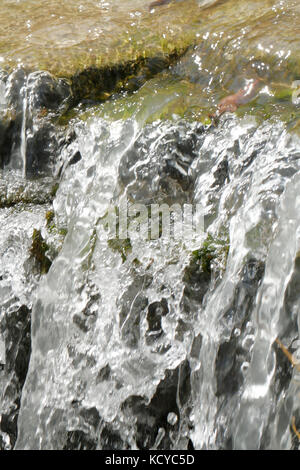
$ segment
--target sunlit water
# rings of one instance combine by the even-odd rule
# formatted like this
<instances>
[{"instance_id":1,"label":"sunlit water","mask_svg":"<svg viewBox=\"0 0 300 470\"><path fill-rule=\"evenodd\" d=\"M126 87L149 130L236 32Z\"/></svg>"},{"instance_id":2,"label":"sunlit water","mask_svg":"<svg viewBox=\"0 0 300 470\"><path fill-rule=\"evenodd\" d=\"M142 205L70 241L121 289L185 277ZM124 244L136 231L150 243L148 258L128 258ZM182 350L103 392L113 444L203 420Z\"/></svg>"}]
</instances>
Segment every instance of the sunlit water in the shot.
<instances>
[{"instance_id":1,"label":"sunlit water","mask_svg":"<svg viewBox=\"0 0 300 470\"><path fill-rule=\"evenodd\" d=\"M297 38L283 33L289 23L291 31L299 24L299 3L288 1L233 2L229 0L202 11L211 22L190 27L204 38L167 72L151 80L134 95L120 95L105 103L80 106L69 126L76 131L76 139L62 151L61 162L79 151L82 159L74 165L64 167L59 188L53 203L57 225L68 229L65 241L48 274L40 277L31 274L28 253L33 226L44 230L43 215L48 207L21 210L1 209L1 218L8 228L0 231L3 276L0 281L2 316L7 303L15 308L18 302L32 306L32 351L29 370L23 391L18 426L17 449L110 448L220 449L290 449L296 437L290 427L294 416L299 420L300 399L299 370L293 368L275 342L277 336L297 354L299 329L300 169L299 137L290 131L299 124L299 109L291 100L291 93L283 99L275 96L275 90L289 88L297 76L297 66L287 61L297 56ZM192 239L142 240L137 233L123 251L107 241L103 219L109 207L119 205L126 199L134 203L202 204L205 217L205 233L198 233ZM65 18L77 8L83 19L80 26L70 31L57 15L53 36L49 25L46 34L56 47L72 45L69 41L85 41L85 16L97 7L103 16L101 27L109 37L132 8L151 18L144 1L127 1L117 6L117 2L86 2L81 12L79 3L49 2L49 8L60 8ZM265 81L254 105L246 106L239 115L225 113L215 127L206 119L222 95L236 92L246 79L258 75ZM30 118L31 88L25 85L21 98L22 122L19 146L12 156L10 165L17 173L18 183L26 171L26 119ZM208 234L219 248L219 255L213 259L208 273L203 271L192 253L202 247ZM36 22L22 61L38 39L40 9L33 9L34 2L5 2L5 17L9 19L10 7L36 12ZM159 23L166 25L169 17L176 18L181 2L162 7ZM2 179L7 192L13 187L5 169ZM7 84L0 94L0 101L6 105ZM273 28L277 23L279 36L275 42Z\"/></svg>"},{"instance_id":2,"label":"sunlit water","mask_svg":"<svg viewBox=\"0 0 300 470\"><path fill-rule=\"evenodd\" d=\"M191 245L174 240L170 242L131 240L132 249L124 264L119 253L113 252L101 236L102 230L99 220L110 201L118 202L126 190L119 187L118 168L140 133L134 120L112 125L97 120L89 121L76 144L84 157L75 170L66 173L55 202L56 214L67 222L68 233L64 246L46 278L41 282L33 316L33 353L22 402L18 448L56 448L62 445L61 436L67 430L89 431L80 410L96 408L104 423L113 422L121 437L135 448L132 418L121 414L122 405L129 397L138 396L150 400L167 369L172 370L188 358L191 370L187 380L191 382L190 413L187 417L186 407L177 402L181 428L174 430L173 447L185 448L190 437L196 448L216 448L216 437L222 447L231 436L234 448L290 447L289 428L293 413L300 404L293 385L276 396L276 366L274 340L295 324L299 309L299 297L287 302L289 286L297 272L296 259L299 248L299 150L299 140L288 135L282 125L264 125L257 129L251 120L240 122L233 118L223 122L219 130L203 132L196 146L198 154L188 172L195 183L191 195L186 195L186 201L207 201L207 212L216 214L208 230L217 238L222 231L229 233L230 247L226 269L216 287L212 282L203 298L189 299L184 288L184 269L189 263L191 251L202 242L200 235ZM234 335L237 349L228 351L228 360L237 363L234 374L240 375L237 390L223 392L216 376L216 359L221 347ZM168 302L168 313L162 320L163 336L149 345L147 341L147 307L163 298ZM175 132L176 124L154 124L151 139L151 160L158 170L165 155L154 150L166 132ZM225 157L228 163L229 180L219 195L214 185L214 174ZM131 183L133 195L147 177L147 165L142 166L138 180ZM155 184L149 180L139 197L152 198ZM200 335L203 344L196 355L191 349L194 339ZM99 380L99 371L106 367L111 371L105 382ZM223 382L228 380L224 356ZM270 439L263 442L263 434L269 431ZM285 416L284 424L278 416L279 409ZM81 402L78 411L74 405L74 400ZM167 193L168 198L175 202L177 198ZM142 161L134 162L136 170ZM189 308L183 308L185 298Z\"/></svg>"}]
</instances>

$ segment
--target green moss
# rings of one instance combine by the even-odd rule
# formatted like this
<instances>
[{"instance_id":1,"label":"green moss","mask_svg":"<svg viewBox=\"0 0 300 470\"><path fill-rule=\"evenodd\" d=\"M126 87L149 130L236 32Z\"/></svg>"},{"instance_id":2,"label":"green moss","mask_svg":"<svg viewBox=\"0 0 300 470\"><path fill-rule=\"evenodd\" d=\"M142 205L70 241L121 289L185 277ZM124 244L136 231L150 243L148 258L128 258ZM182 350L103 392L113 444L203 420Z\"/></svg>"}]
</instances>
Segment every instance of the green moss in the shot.
<instances>
[{"instance_id":1,"label":"green moss","mask_svg":"<svg viewBox=\"0 0 300 470\"><path fill-rule=\"evenodd\" d=\"M296 122L300 117L300 111L297 106L292 103L291 99L283 98L283 97L278 99L274 96L265 102L260 102L260 99L255 100L247 105L240 107L237 112L237 115L241 117L247 115L252 115L256 117L258 124L270 119L276 120L288 124L288 128L290 128L289 124L292 122Z\"/></svg>"},{"instance_id":2,"label":"green moss","mask_svg":"<svg viewBox=\"0 0 300 470\"><path fill-rule=\"evenodd\" d=\"M55 198L57 191L59 187L59 183L57 181L53 186L51 190L51 195L53 199Z\"/></svg>"},{"instance_id":3,"label":"green moss","mask_svg":"<svg viewBox=\"0 0 300 470\"><path fill-rule=\"evenodd\" d=\"M134 258L134 261L133 259L132 263L135 267L139 267L143 265L142 264L138 258Z\"/></svg>"},{"instance_id":4,"label":"green moss","mask_svg":"<svg viewBox=\"0 0 300 470\"><path fill-rule=\"evenodd\" d=\"M46 221L46 225L48 229L51 229L54 225L53 220L54 222L54 212L53 210L49 210L48 212L47 210L45 217Z\"/></svg>"},{"instance_id":5,"label":"green moss","mask_svg":"<svg viewBox=\"0 0 300 470\"><path fill-rule=\"evenodd\" d=\"M211 274L212 268L212 261L222 261L222 264L226 265L226 263L229 251L229 241L227 240L225 241L221 239L214 239L209 233L201 248L197 249L192 252L192 263L200 265L203 272Z\"/></svg>"},{"instance_id":6,"label":"green moss","mask_svg":"<svg viewBox=\"0 0 300 470\"><path fill-rule=\"evenodd\" d=\"M55 222L55 215L53 209L46 211L45 217L46 221L46 226L49 232L50 233L55 236L55 235L59 235L63 238L65 238L67 234L68 230L66 228L62 227L58 227Z\"/></svg>"},{"instance_id":7,"label":"green moss","mask_svg":"<svg viewBox=\"0 0 300 470\"><path fill-rule=\"evenodd\" d=\"M126 260L128 255L132 250L132 248L131 243L129 238L123 240L116 238L117 239L112 239L108 240L108 245L113 251L118 252L121 256L123 264Z\"/></svg>"},{"instance_id":8,"label":"green moss","mask_svg":"<svg viewBox=\"0 0 300 470\"><path fill-rule=\"evenodd\" d=\"M69 231L65 228L61 228L57 230L59 231L58 232L61 236L66 237L66 236L68 232Z\"/></svg>"},{"instance_id":9,"label":"green moss","mask_svg":"<svg viewBox=\"0 0 300 470\"><path fill-rule=\"evenodd\" d=\"M47 204L52 202L52 197L48 194L26 194L25 188L17 188L15 192L7 197L7 195L0 194L0 208L6 208L13 207L17 205L23 205L25 209L27 206L32 204L37 205L42 205Z\"/></svg>"},{"instance_id":10,"label":"green moss","mask_svg":"<svg viewBox=\"0 0 300 470\"><path fill-rule=\"evenodd\" d=\"M282 100L286 101L287 100L291 101L293 92L294 90L291 88L283 88L275 90L274 95L274 97L278 100Z\"/></svg>"},{"instance_id":11,"label":"green moss","mask_svg":"<svg viewBox=\"0 0 300 470\"><path fill-rule=\"evenodd\" d=\"M47 244L43 238L40 230L34 229L32 237L32 242L30 250L30 253L33 259L38 263L41 274L45 274L49 271L51 264L51 260L46 256L46 252L47 252L49 248Z\"/></svg>"}]
</instances>

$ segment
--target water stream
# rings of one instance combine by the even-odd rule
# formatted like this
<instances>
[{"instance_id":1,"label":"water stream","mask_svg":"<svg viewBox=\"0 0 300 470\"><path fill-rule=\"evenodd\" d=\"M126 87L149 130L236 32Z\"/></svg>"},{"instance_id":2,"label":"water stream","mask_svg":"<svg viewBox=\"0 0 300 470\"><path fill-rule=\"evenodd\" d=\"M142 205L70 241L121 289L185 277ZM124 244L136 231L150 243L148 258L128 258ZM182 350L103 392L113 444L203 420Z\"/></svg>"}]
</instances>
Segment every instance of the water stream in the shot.
<instances>
[{"instance_id":1,"label":"water stream","mask_svg":"<svg viewBox=\"0 0 300 470\"><path fill-rule=\"evenodd\" d=\"M245 20L243 31L219 14L230 11L231 0L205 6L211 34L187 51L175 64L149 77L133 92L119 91L104 100L84 99L71 109L69 102L69 83L42 72L29 73L23 66L0 75L0 112L6 130L7 111L14 112L8 132L0 129L1 164L0 245L0 386L1 402L0 448L31 449L293 449L300 447L294 427L300 429L300 392L299 367L294 367L276 340L280 339L298 361L300 357L300 164L299 105L292 101L292 81L300 78L296 55L292 66L289 58L295 51L281 29L286 17L292 18L291 29L299 24L298 2L282 1L246 2L262 23ZM108 212L121 225L121 208L150 208L151 204L201 207L202 228L190 236L144 237L134 224L136 214L132 212L128 220L133 228L122 241L109 234L106 224ZM263 82L254 99L234 112L225 112L216 120L211 118L220 97L231 95L256 75ZM87 2L87 11L97 3L104 15L103 28L107 28L109 10L113 27L118 20L114 2ZM44 259L34 251L33 241L38 231L46 242L50 268L37 270ZM280 26L281 54L275 59L270 44L273 40L271 22ZM180 1L162 7L162 15L177 15ZM28 362L17 365L23 350ZM254 50L264 51L264 56L251 56ZM234 37L224 41L222 31ZM142 2L136 2L136 9L142 10ZM198 33L204 34L202 21Z\"/></svg>"}]
</instances>

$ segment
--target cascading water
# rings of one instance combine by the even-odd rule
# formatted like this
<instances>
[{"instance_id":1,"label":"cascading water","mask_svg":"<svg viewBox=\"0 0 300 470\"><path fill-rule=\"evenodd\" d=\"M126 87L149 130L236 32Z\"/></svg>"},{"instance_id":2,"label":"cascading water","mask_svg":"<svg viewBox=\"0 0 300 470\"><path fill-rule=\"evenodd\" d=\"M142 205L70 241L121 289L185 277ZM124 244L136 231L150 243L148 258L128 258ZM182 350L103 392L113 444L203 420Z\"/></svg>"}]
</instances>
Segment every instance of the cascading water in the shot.
<instances>
[{"instance_id":1,"label":"cascading water","mask_svg":"<svg viewBox=\"0 0 300 470\"><path fill-rule=\"evenodd\" d=\"M174 123L154 124L142 129L132 120L112 125L103 121L93 120L77 130L78 138L73 144L83 157L76 168L67 169L55 201L56 213L68 227L67 238L47 277L40 285L33 313L33 353L22 401L17 448L58 448L81 433L93 438L98 449L115 438L123 448L155 447L158 438L163 447L186 448L190 438L196 448L212 448L232 445L234 448L289 447L291 437L286 437L293 413L297 408L297 393L288 391L288 409L283 404L283 392L277 382L274 340L288 329L297 337L296 319L299 305L295 298L292 310L284 312L287 292L296 268L297 253L298 201L297 197L299 161L298 138L289 136L281 124L256 127L254 120L226 118L218 129ZM117 206L124 194L149 202L162 187L167 188L160 200L194 202L206 200L207 213L215 215L206 228L214 239L229 239L229 251L225 269L215 259L215 280L196 270L189 254L203 243L203 233L191 242L132 239L124 260L119 251L111 248L99 222L112 202ZM194 158L189 167L189 193L179 188L185 173L170 174L164 162L177 150L174 135L180 128L182 145L193 145ZM175 371L179 374L174 384L165 384L165 395L170 394L170 409L152 405L158 387ZM277 402L284 409L285 421L275 426ZM171 412L177 416L177 424L172 427L166 419ZM160 326L151 332L155 317ZM152 423L151 435L145 432ZM127 174L122 172L124 159ZM217 170L224 166L226 174Z\"/></svg>"},{"instance_id":2,"label":"cascading water","mask_svg":"<svg viewBox=\"0 0 300 470\"><path fill-rule=\"evenodd\" d=\"M293 52L297 48L281 33L287 23L297 31L298 2L252 1L247 14L243 2L221 2L197 2L197 7L207 7L189 28L197 33L197 44L167 60L156 56L138 68L103 70L116 85L95 89L93 67L66 80L19 66L0 75L0 221L0 392L1 396L0 449L288 449L300 447L296 429L300 429L299 341L300 209L300 165L299 110L291 95L297 86ZM152 205L201 208L195 229L189 237L172 230L165 237L159 218L157 237L144 236L138 213L145 208L148 217ZM256 97L237 104L238 90L257 76L259 85ZM113 2L101 2L104 29L108 36L115 12ZM123 239L110 231L109 219L120 229L124 210L130 212L126 223L132 228ZM167 2L158 23L165 17L171 22L185 2ZM80 31L70 39L59 22L61 42L80 44ZM97 38L100 33L96 27L88 29L88 12L83 10L82 28ZM232 101L224 114L218 113L217 101L225 95ZM278 50L273 50L273 28L281 24ZM130 23L143 27L142 13L130 13ZM26 48L18 51L24 61ZM176 22L167 28L172 35ZM109 36L104 47L111 48ZM52 46L61 49L58 39Z\"/></svg>"}]
</instances>

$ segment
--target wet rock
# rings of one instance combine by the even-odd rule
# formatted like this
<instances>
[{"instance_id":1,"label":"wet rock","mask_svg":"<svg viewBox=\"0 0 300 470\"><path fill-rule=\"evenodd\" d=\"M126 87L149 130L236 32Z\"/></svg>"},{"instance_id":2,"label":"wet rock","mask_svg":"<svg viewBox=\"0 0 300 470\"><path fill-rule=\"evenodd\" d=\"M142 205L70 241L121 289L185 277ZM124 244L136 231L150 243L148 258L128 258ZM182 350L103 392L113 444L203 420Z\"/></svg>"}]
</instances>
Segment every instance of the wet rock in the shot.
<instances>
[{"instance_id":1,"label":"wet rock","mask_svg":"<svg viewBox=\"0 0 300 470\"><path fill-rule=\"evenodd\" d=\"M64 131L53 123L53 118L59 115L70 100L71 92L69 85L65 81L56 79L46 72L35 72L28 75L22 68L13 71L6 81L5 90L6 101L8 106L0 123L0 164L2 169L8 165L23 172L27 176L52 174L55 164L58 160L63 146L67 144L67 137L64 139Z\"/></svg>"},{"instance_id":2,"label":"wet rock","mask_svg":"<svg viewBox=\"0 0 300 470\"><path fill-rule=\"evenodd\" d=\"M257 291L264 275L264 263L258 260L250 259L245 265L241 274L241 279L236 288L232 305L224 314L224 320L226 325L230 332L230 336L228 340L221 342L218 349L215 365L216 383L216 395L219 399L217 416L218 426L218 432L217 441L220 448L230 449L232 445L232 413L229 411L234 408L238 398L238 394L244 384L245 371L243 367L250 363L252 355L251 353L254 340L254 332L251 320L251 315Z\"/></svg>"},{"instance_id":3,"label":"wet rock","mask_svg":"<svg viewBox=\"0 0 300 470\"><path fill-rule=\"evenodd\" d=\"M83 407L80 401L74 400L72 403L73 409L76 416L76 426L74 429L70 429L66 431L61 431L62 434L65 434L65 442L63 446L63 450L95 450L97 449L100 432L100 426L102 421L98 411L95 407L89 408Z\"/></svg>"},{"instance_id":4,"label":"wet rock","mask_svg":"<svg viewBox=\"0 0 300 470\"><path fill-rule=\"evenodd\" d=\"M145 313L145 311L148 305L148 300L143 291L148 287L151 282L151 276L139 276L141 277L136 277L135 282L130 285L125 293L120 300L120 306L119 323L122 337L126 345L132 348L136 348L141 336L141 321Z\"/></svg>"},{"instance_id":5,"label":"wet rock","mask_svg":"<svg viewBox=\"0 0 300 470\"><path fill-rule=\"evenodd\" d=\"M264 274L264 263L258 260L250 259L245 265L242 272L242 278L236 287L234 299L231 307L225 312L224 317L227 324L232 330L238 328L236 329L242 330L249 317L249 315L252 310L253 304L255 300L255 295L262 279Z\"/></svg>"},{"instance_id":6,"label":"wet rock","mask_svg":"<svg viewBox=\"0 0 300 470\"><path fill-rule=\"evenodd\" d=\"M184 289L181 305L183 309L187 314L194 311L200 306L210 286L212 280L216 281L226 262L229 247L226 241L222 240L214 240L209 234L207 238L204 242L202 247L194 251L191 255L189 264L185 268L183 277ZM213 280L213 272L215 278Z\"/></svg>"},{"instance_id":7,"label":"wet rock","mask_svg":"<svg viewBox=\"0 0 300 470\"><path fill-rule=\"evenodd\" d=\"M57 187L52 178L42 178L38 180L25 180L14 175L13 176L5 175L5 179L0 179L0 208L6 208L18 206L20 207L32 204L39 206L47 205L53 201Z\"/></svg>"},{"instance_id":8,"label":"wet rock","mask_svg":"<svg viewBox=\"0 0 300 470\"><path fill-rule=\"evenodd\" d=\"M73 165L79 162L82 158L81 154L78 150L77 152L75 152L71 158L68 163L69 165Z\"/></svg>"},{"instance_id":9,"label":"wet rock","mask_svg":"<svg viewBox=\"0 0 300 470\"><path fill-rule=\"evenodd\" d=\"M231 330L231 335L230 340L220 344L216 361L217 396L225 394L232 394L238 391L243 381L243 376L241 368L242 363L250 360L249 351L242 346L245 335L247 321L249 321L255 299L255 295L264 274L264 264L251 258L244 267L242 274L242 280L237 284L233 303L231 307L224 315L224 319Z\"/></svg>"},{"instance_id":10,"label":"wet rock","mask_svg":"<svg viewBox=\"0 0 300 470\"><path fill-rule=\"evenodd\" d=\"M200 352L202 344L203 339L201 334L200 334L194 338L192 345L190 354L191 358L198 360Z\"/></svg>"},{"instance_id":11,"label":"wet rock","mask_svg":"<svg viewBox=\"0 0 300 470\"><path fill-rule=\"evenodd\" d=\"M37 263L41 274L46 274L51 266L51 261L46 254L48 250L48 246L41 234L41 230L34 229L32 237L32 244L30 249L30 253L32 257Z\"/></svg>"},{"instance_id":12,"label":"wet rock","mask_svg":"<svg viewBox=\"0 0 300 470\"><path fill-rule=\"evenodd\" d=\"M14 118L10 118L0 121L0 168L2 169L9 165L9 164L13 158L14 162L14 167L21 170L22 164L19 154L20 153L21 139L22 116L17 114Z\"/></svg>"},{"instance_id":13,"label":"wet rock","mask_svg":"<svg viewBox=\"0 0 300 470\"><path fill-rule=\"evenodd\" d=\"M213 187L223 187L226 181L229 181L229 174L228 159L223 159L225 160L221 161L217 168L214 172L213 175L215 179L215 182L213 183Z\"/></svg>"},{"instance_id":14,"label":"wet rock","mask_svg":"<svg viewBox=\"0 0 300 470\"><path fill-rule=\"evenodd\" d=\"M1 395L1 422L0 426L1 432L9 437L9 441L5 440L8 444L9 448L13 448L17 437L17 422L20 404L21 395L28 368L31 351L31 338L30 333L31 317L31 313L27 306L22 305L18 308L8 309L2 318L0 324L0 333L5 342L5 363L0 373Z\"/></svg>"},{"instance_id":15,"label":"wet rock","mask_svg":"<svg viewBox=\"0 0 300 470\"><path fill-rule=\"evenodd\" d=\"M109 379L111 375L111 370L109 365L108 364L100 370L97 376L97 383L105 381Z\"/></svg>"},{"instance_id":16,"label":"wet rock","mask_svg":"<svg viewBox=\"0 0 300 470\"><path fill-rule=\"evenodd\" d=\"M43 109L49 110L57 112L60 106L65 102L71 98L71 89L69 84L64 80L54 78L49 72L36 72L30 74L28 78L27 83L29 98L29 103L31 110L31 112Z\"/></svg>"},{"instance_id":17,"label":"wet rock","mask_svg":"<svg viewBox=\"0 0 300 470\"><path fill-rule=\"evenodd\" d=\"M243 381L243 375L241 371L241 366L244 361L244 358L242 354L239 355L238 342L236 338L232 338L230 342L226 342L221 344L218 351L218 355L216 361L217 390L216 392L217 396L225 394L232 394L238 391Z\"/></svg>"},{"instance_id":18,"label":"wet rock","mask_svg":"<svg viewBox=\"0 0 300 470\"><path fill-rule=\"evenodd\" d=\"M123 440L122 439L119 432L118 431L114 429L112 425L106 424L108 425L105 425L101 433L99 442L101 450L125 450L127 447Z\"/></svg>"},{"instance_id":19,"label":"wet rock","mask_svg":"<svg viewBox=\"0 0 300 470\"><path fill-rule=\"evenodd\" d=\"M185 53L186 47L182 48L174 49L171 53L167 54L150 57L139 56L132 60L102 67L88 67L74 74L71 79L71 86L73 98L73 105L83 100L103 101L113 94L115 98L119 92L133 92L139 89L148 80L169 67L173 63L175 63L178 58Z\"/></svg>"},{"instance_id":20,"label":"wet rock","mask_svg":"<svg viewBox=\"0 0 300 470\"><path fill-rule=\"evenodd\" d=\"M60 152L63 148L59 145L60 135L57 139L57 131L54 125L44 122L39 128L28 133L26 148L26 176L51 174L51 170L54 166L59 157Z\"/></svg>"},{"instance_id":21,"label":"wet rock","mask_svg":"<svg viewBox=\"0 0 300 470\"><path fill-rule=\"evenodd\" d=\"M178 341L183 342L186 336L188 336L190 337L193 330L193 328L192 323L186 322L179 318L179 320L177 322L175 338Z\"/></svg>"},{"instance_id":22,"label":"wet rock","mask_svg":"<svg viewBox=\"0 0 300 470\"><path fill-rule=\"evenodd\" d=\"M89 436L89 434L82 432L84 431L80 431L74 430L76 431L69 431L67 434L67 439L65 444L63 448L63 450L96 450L97 446L97 441L93 439Z\"/></svg>"},{"instance_id":23,"label":"wet rock","mask_svg":"<svg viewBox=\"0 0 300 470\"><path fill-rule=\"evenodd\" d=\"M171 124L162 124L150 125L146 127L120 162L119 171L120 184L127 186L127 193L131 198L140 202L182 202L187 200L193 188L193 179L190 174L189 169L192 162L198 155L198 137L204 130L202 124L192 124L180 123L173 127Z\"/></svg>"},{"instance_id":24,"label":"wet rock","mask_svg":"<svg viewBox=\"0 0 300 470\"><path fill-rule=\"evenodd\" d=\"M161 322L162 317L164 317L169 312L167 300L162 298L161 302L155 302L149 305L147 315L148 329L146 333L146 343L149 345L156 341L163 333Z\"/></svg>"},{"instance_id":25,"label":"wet rock","mask_svg":"<svg viewBox=\"0 0 300 470\"><path fill-rule=\"evenodd\" d=\"M137 445L139 449L149 449L153 448L162 449L171 449L175 442L180 439L179 433L183 432L186 417L185 414L190 398L191 389L190 384L190 369L189 364L186 360L179 367L174 370L167 370L164 378L159 384L154 395L148 405L143 398L138 396L132 396L125 401L122 406L122 411L126 417L134 416L136 421L134 428L134 434ZM170 416L171 414L178 418L173 421Z\"/></svg>"}]
</instances>

